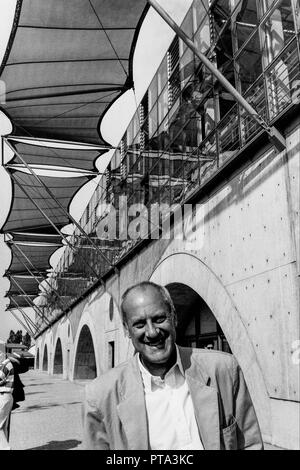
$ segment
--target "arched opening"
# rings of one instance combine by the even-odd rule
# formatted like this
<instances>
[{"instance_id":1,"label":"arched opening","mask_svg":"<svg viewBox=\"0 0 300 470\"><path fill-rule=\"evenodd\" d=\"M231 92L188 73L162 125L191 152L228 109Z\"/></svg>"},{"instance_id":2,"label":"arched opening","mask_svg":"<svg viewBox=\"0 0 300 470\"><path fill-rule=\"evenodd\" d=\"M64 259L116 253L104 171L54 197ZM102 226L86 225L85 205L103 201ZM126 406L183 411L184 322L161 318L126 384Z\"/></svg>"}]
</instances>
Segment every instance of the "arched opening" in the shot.
<instances>
[{"instance_id":1,"label":"arched opening","mask_svg":"<svg viewBox=\"0 0 300 470\"><path fill-rule=\"evenodd\" d=\"M43 359L42 370L44 371L48 371L48 355L47 346L46 344L44 350Z\"/></svg>"},{"instance_id":2,"label":"arched opening","mask_svg":"<svg viewBox=\"0 0 300 470\"><path fill-rule=\"evenodd\" d=\"M177 333L177 343L182 346L219 350L231 353L231 349L225 336L213 313L204 300L190 287L181 283L171 283L166 286L170 294L175 306L178 320Z\"/></svg>"},{"instance_id":3,"label":"arched opening","mask_svg":"<svg viewBox=\"0 0 300 470\"><path fill-rule=\"evenodd\" d=\"M54 358L53 373L56 374L63 374L63 358L61 341L62 340L58 339L56 345L55 353Z\"/></svg>"},{"instance_id":4,"label":"arched opening","mask_svg":"<svg viewBox=\"0 0 300 470\"><path fill-rule=\"evenodd\" d=\"M40 361L40 357L39 348L37 349L36 358L36 369L39 369L40 365L39 363Z\"/></svg>"},{"instance_id":5,"label":"arched opening","mask_svg":"<svg viewBox=\"0 0 300 470\"><path fill-rule=\"evenodd\" d=\"M80 333L77 348L75 360L74 379L94 379L97 374L96 361L94 348L92 336L89 327L86 325L84 325Z\"/></svg>"}]
</instances>

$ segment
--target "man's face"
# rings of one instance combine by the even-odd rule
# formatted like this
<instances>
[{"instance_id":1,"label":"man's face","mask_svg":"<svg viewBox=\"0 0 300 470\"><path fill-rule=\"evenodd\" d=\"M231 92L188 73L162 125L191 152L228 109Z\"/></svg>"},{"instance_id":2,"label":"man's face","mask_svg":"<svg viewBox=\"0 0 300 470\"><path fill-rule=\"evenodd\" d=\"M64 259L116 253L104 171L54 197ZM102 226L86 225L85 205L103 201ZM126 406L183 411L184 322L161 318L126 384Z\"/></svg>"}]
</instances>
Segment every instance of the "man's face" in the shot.
<instances>
[{"instance_id":1,"label":"man's face","mask_svg":"<svg viewBox=\"0 0 300 470\"><path fill-rule=\"evenodd\" d=\"M160 370L165 365L167 365L175 349L175 340L176 336L175 327L175 320L173 316L158 290L151 286L143 290L138 288L129 293L123 305L126 315L126 322L124 325L136 351L141 354L143 362L154 375L156 370Z\"/></svg>"}]
</instances>

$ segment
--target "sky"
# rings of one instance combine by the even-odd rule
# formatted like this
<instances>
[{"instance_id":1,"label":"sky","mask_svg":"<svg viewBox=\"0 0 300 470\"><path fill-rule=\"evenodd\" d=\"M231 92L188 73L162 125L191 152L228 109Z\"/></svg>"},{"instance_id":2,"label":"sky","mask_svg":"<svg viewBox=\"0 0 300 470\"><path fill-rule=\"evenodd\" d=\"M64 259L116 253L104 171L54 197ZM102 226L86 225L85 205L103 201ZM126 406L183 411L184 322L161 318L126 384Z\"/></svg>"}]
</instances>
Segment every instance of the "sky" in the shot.
<instances>
[{"instance_id":1,"label":"sky","mask_svg":"<svg viewBox=\"0 0 300 470\"><path fill-rule=\"evenodd\" d=\"M155 11L151 8L142 26L136 47L133 64L133 74L135 86L135 94L130 90L120 97L109 110L102 121L101 131L104 139L112 145L117 146L136 109L136 105L141 100L174 35L173 31L164 22ZM10 250L3 241L4 237L0 236L0 340L6 340L11 329L16 330L20 329L24 330L20 324L16 321L11 312L5 312L5 307L9 300L3 296L9 287L9 281L2 276L10 263ZM4 54L10 32L16 4L16 0L1 0L0 7L0 62ZM11 200L11 187L10 178L5 169L0 166L0 227L5 223ZM74 218L79 219L91 196L96 186L97 179L89 182L77 193L70 206L70 212ZM180 24L193 0L159 0L159 2L179 25ZM8 134L11 130L11 125L7 117L0 110L0 135ZM110 151L98 159L97 164L99 172L103 172L114 151ZM49 262L54 266L59 258L59 254L55 253ZM32 309L26 309L26 313L33 317ZM6 161L10 158L10 154L6 154Z\"/></svg>"}]
</instances>

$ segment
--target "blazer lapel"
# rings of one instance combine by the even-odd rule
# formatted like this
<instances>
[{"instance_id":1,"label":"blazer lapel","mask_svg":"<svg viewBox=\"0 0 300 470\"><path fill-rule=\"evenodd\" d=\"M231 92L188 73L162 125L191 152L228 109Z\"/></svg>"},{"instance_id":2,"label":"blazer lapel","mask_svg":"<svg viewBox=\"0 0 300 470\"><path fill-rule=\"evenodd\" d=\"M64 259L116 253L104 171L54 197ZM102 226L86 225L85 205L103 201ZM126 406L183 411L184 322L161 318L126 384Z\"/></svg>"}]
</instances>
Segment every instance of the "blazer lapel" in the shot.
<instances>
[{"instance_id":1,"label":"blazer lapel","mask_svg":"<svg viewBox=\"0 0 300 470\"><path fill-rule=\"evenodd\" d=\"M142 381L139 368L137 362L137 357L134 357L133 361L129 365L129 369L122 385L122 400L117 407L117 411L123 427L128 443L129 450L144 450L149 448L148 430L147 421L146 408Z\"/></svg>"},{"instance_id":2,"label":"blazer lapel","mask_svg":"<svg viewBox=\"0 0 300 470\"><path fill-rule=\"evenodd\" d=\"M218 396L217 392L214 388L207 385L209 379L203 367L191 360L192 353L181 348L179 348L183 366L185 373L193 404L195 416L204 449L209 450L220 450L220 430L219 415Z\"/></svg>"}]
</instances>

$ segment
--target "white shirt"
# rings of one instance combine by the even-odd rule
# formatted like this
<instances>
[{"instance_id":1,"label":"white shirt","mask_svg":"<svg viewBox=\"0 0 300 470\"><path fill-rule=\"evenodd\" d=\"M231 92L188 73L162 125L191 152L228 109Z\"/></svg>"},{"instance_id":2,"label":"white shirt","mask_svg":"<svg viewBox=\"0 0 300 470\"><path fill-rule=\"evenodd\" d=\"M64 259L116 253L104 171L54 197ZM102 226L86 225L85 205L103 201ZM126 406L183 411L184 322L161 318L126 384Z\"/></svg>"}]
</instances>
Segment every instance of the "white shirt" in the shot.
<instances>
[{"instance_id":1,"label":"white shirt","mask_svg":"<svg viewBox=\"0 0 300 470\"><path fill-rule=\"evenodd\" d=\"M143 381L148 422L148 426L150 446L151 450L203 450L203 446L201 442L195 417L193 404L181 362L179 353L177 348L177 360L173 367L167 373L164 379L158 376L152 376L149 372L143 365L139 356L139 365Z\"/></svg>"}]
</instances>

